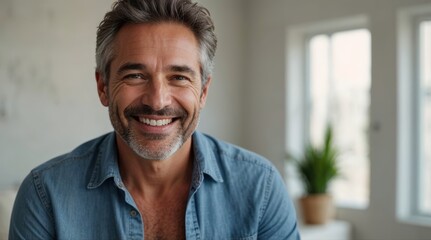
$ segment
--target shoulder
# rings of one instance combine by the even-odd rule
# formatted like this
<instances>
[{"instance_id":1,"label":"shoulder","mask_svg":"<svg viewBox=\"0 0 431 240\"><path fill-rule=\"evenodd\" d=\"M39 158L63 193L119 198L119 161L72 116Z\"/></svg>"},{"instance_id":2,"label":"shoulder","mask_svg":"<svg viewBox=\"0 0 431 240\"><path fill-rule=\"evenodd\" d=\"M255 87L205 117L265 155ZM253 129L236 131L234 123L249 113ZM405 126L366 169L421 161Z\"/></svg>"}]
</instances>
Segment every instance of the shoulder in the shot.
<instances>
[{"instance_id":1,"label":"shoulder","mask_svg":"<svg viewBox=\"0 0 431 240\"><path fill-rule=\"evenodd\" d=\"M95 179L101 183L107 179L111 171L109 163L116 163L115 150L115 134L110 133L82 144L70 152L52 159L33 169L27 176L21 185L16 198L11 220L11 226L12 240L21 236L25 239L53 239L76 238L90 233L75 231L84 225L91 226L99 215L89 214L89 209L93 209L100 199L108 199L113 196L110 185L96 189L89 184ZM109 212L111 206L102 200L96 207L104 213Z\"/></svg>"},{"instance_id":2,"label":"shoulder","mask_svg":"<svg viewBox=\"0 0 431 240\"><path fill-rule=\"evenodd\" d=\"M238 189L244 195L254 195L255 191L266 192L275 184L280 186L284 184L280 174L274 165L266 158L258 154L238 146L215 138L206 134L196 133L195 138L198 150L195 150L197 160L201 163L202 171L210 176L218 182L223 182L228 189Z\"/></svg>"},{"instance_id":3,"label":"shoulder","mask_svg":"<svg viewBox=\"0 0 431 240\"><path fill-rule=\"evenodd\" d=\"M203 159L204 165L203 172L208 174L217 181L217 184L210 180L204 181L204 185L201 189L202 194L198 195L202 203L205 204L216 199L216 205L221 206L215 211L220 212L222 208L224 213L234 213L236 221L229 222L232 231L237 235L251 236L255 234L264 239L297 239L291 237L296 234L296 214L291 200L287 192L282 176L273 164L263 156L240 147L201 133L195 134L196 145L201 148L197 159ZM213 222L220 220L220 224L225 223L227 218L217 219L217 213L209 214L214 217ZM239 228L241 232L236 233ZM213 234L222 234L219 232Z\"/></svg>"},{"instance_id":4,"label":"shoulder","mask_svg":"<svg viewBox=\"0 0 431 240\"><path fill-rule=\"evenodd\" d=\"M45 196L49 195L49 192L53 193L57 196L71 190L84 189L87 185L91 178L91 175L101 154L107 146L107 140L111 134L107 134L89 141L82 144L70 152L56 157L34 168L28 175L23 182L22 185L32 185L38 192L39 196ZM63 186L69 186L66 188Z\"/></svg>"},{"instance_id":5,"label":"shoulder","mask_svg":"<svg viewBox=\"0 0 431 240\"><path fill-rule=\"evenodd\" d=\"M25 199L29 199L29 196L37 196L49 212L52 197L58 198L63 196L72 191L80 191L86 187L99 155L103 148L107 147L105 143L111 134L107 134L82 144L70 152L54 158L34 168L27 176L22 183L19 190L20 193L18 197Z\"/></svg>"},{"instance_id":6,"label":"shoulder","mask_svg":"<svg viewBox=\"0 0 431 240\"><path fill-rule=\"evenodd\" d=\"M24 238L53 239L55 234L55 226L54 222L57 218L56 212L64 213L71 206L56 208L54 204L59 204L69 201L77 202L78 199L70 196L70 193L77 193L86 187L85 183L89 175L89 170L101 149L105 140L110 135L107 134L78 146L77 148L70 152L54 158L36 167L29 173L20 186L16 199L11 219L11 238L14 239L23 236ZM83 195L76 194L78 198ZM54 203L53 199L59 200ZM29 229L27 226L33 226Z\"/></svg>"}]
</instances>

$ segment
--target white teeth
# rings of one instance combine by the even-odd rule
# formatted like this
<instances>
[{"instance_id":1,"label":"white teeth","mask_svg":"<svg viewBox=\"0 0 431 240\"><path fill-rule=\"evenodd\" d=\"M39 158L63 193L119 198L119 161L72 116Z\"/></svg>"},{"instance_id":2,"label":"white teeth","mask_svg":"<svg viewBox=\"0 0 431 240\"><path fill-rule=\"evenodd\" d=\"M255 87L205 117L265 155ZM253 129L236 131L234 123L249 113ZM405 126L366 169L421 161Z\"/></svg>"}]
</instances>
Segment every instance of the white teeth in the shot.
<instances>
[{"instance_id":1,"label":"white teeth","mask_svg":"<svg viewBox=\"0 0 431 240\"><path fill-rule=\"evenodd\" d=\"M157 120L146 118L140 117L139 120L143 123L152 126L163 126L168 124L172 122L172 119L165 119Z\"/></svg>"}]
</instances>

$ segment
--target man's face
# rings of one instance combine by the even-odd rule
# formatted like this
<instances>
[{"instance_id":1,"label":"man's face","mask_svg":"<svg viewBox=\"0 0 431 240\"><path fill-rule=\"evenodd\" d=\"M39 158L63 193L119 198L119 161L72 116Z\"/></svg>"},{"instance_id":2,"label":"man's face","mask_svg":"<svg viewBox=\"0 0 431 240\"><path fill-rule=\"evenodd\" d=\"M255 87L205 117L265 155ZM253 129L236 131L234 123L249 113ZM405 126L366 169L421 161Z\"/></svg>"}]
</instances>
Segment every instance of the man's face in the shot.
<instances>
[{"instance_id":1,"label":"man's face","mask_svg":"<svg viewBox=\"0 0 431 240\"><path fill-rule=\"evenodd\" d=\"M104 85L100 74L97 74L98 90L101 101L105 106L109 106L110 119L116 132L133 151L144 159L154 160L165 159L177 151L190 137L198 125L200 111L205 103L209 83L202 87L200 70L199 45L192 31L180 24L174 23L158 23L156 24L133 24L122 27L114 41L114 58L110 67L110 77L108 86Z\"/></svg>"}]
</instances>

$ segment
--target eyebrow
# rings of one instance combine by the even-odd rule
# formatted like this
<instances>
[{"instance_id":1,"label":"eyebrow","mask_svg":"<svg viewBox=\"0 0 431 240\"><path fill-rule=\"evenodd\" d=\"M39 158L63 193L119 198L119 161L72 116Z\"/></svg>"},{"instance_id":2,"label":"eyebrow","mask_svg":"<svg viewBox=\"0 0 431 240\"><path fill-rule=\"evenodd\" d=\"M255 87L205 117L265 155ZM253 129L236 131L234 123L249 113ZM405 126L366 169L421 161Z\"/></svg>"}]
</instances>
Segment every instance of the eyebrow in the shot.
<instances>
[{"instance_id":1,"label":"eyebrow","mask_svg":"<svg viewBox=\"0 0 431 240\"><path fill-rule=\"evenodd\" d=\"M131 70L145 70L147 68L144 64L136 63L131 63L129 62L122 65L121 66L118 70L117 73L119 75L126 71Z\"/></svg>"},{"instance_id":2,"label":"eyebrow","mask_svg":"<svg viewBox=\"0 0 431 240\"><path fill-rule=\"evenodd\" d=\"M194 77L196 76L196 72L191 68L187 66L183 65L183 66L176 65L172 65L168 67L169 70L175 72L187 73L193 76Z\"/></svg>"}]
</instances>

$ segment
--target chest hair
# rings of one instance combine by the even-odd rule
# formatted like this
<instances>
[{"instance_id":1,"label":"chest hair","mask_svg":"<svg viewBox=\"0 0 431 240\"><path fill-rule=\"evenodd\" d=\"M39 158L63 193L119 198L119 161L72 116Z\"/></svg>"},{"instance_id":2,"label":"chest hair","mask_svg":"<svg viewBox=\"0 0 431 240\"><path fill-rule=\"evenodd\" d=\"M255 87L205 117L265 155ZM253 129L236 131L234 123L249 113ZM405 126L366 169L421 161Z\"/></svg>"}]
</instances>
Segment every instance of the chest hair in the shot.
<instances>
[{"instance_id":1,"label":"chest hair","mask_svg":"<svg viewBox=\"0 0 431 240\"><path fill-rule=\"evenodd\" d=\"M145 239L154 240L162 240L173 239L177 240L181 239L185 239L185 215L187 199L183 197L179 198L178 197L174 198L165 199L156 203L145 203L139 204L138 202L138 207L144 222L144 227Z\"/></svg>"}]
</instances>

